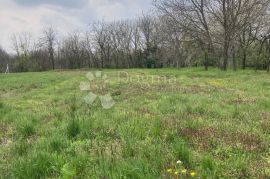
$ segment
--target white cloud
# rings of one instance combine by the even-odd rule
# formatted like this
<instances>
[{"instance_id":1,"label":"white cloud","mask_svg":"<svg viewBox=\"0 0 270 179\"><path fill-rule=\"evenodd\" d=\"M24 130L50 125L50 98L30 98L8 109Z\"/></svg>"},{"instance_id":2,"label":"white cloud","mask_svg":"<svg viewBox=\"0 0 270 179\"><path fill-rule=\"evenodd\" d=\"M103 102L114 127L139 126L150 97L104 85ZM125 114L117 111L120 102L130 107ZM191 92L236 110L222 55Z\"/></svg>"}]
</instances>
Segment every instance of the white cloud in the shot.
<instances>
[{"instance_id":1,"label":"white cloud","mask_svg":"<svg viewBox=\"0 0 270 179\"><path fill-rule=\"evenodd\" d=\"M96 20L101 20L110 21L119 19L136 17L138 15L143 11L150 9L151 3L152 0L57 0L59 1L51 0L0 0L0 43L5 49L10 50L11 46L10 39L12 34L26 31L31 33L35 37L41 33L43 27L51 25L55 27L62 33L66 33L73 30L85 28L90 23Z\"/></svg>"}]
</instances>

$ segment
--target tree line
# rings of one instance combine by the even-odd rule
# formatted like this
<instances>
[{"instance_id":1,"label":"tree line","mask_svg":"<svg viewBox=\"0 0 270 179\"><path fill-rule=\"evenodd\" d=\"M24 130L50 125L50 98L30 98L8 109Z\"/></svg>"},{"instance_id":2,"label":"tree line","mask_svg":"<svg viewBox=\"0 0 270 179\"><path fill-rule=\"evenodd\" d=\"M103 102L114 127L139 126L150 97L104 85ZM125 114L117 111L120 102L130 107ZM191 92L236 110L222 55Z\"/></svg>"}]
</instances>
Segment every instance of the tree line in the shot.
<instances>
[{"instance_id":1,"label":"tree line","mask_svg":"<svg viewBox=\"0 0 270 179\"><path fill-rule=\"evenodd\" d=\"M86 31L79 31L71 32L64 37L60 37L61 32L59 32L53 27L46 27L37 39L33 38L30 33L13 34L11 40L14 53L7 53L0 46L0 70L4 71L7 64L10 66L10 70L14 72L41 71L59 69L104 68L149 68L203 66L207 70L209 66L217 67L224 71L231 67L234 70L247 68L262 69L270 71L270 28L269 0L154 0L153 3L154 12L150 14L144 14L135 19L120 20L112 22L98 21L89 25Z\"/></svg>"}]
</instances>

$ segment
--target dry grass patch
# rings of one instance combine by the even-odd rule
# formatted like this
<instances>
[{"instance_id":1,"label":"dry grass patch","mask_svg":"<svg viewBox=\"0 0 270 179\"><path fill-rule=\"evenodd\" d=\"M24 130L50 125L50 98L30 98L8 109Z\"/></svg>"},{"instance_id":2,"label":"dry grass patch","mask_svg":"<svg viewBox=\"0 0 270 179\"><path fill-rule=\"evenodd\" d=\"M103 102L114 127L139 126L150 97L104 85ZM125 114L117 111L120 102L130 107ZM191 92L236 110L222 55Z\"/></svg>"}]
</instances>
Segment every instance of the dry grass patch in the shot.
<instances>
[{"instance_id":1,"label":"dry grass patch","mask_svg":"<svg viewBox=\"0 0 270 179\"><path fill-rule=\"evenodd\" d=\"M237 97L239 98L236 98L228 102L230 104L253 104L257 102L257 99L253 98L241 97Z\"/></svg>"},{"instance_id":2,"label":"dry grass patch","mask_svg":"<svg viewBox=\"0 0 270 179\"><path fill-rule=\"evenodd\" d=\"M199 94L203 94L212 92L211 91L211 88L207 87L209 86L194 85L190 85L182 89L183 91L183 93Z\"/></svg>"},{"instance_id":3,"label":"dry grass patch","mask_svg":"<svg viewBox=\"0 0 270 179\"><path fill-rule=\"evenodd\" d=\"M261 138L261 137L255 134L239 132L232 133L232 132L219 131L216 129L210 127L208 128L195 129L193 128L181 128L178 133L188 139L191 143L193 147L200 151L201 150L203 151L211 149L211 148L214 144L215 143L219 141L227 145L238 148L239 147L243 150L250 152L255 151L262 151L266 149L266 145ZM239 144L241 146L236 146Z\"/></svg>"},{"instance_id":4,"label":"dry grass patch","mask_svg":"<svg viewBox=\"0 0 270 179\"><path fill-rule=\"evenodd\" d=\"M11 126L4 123L0 123L0 143L1 147L8 147L12 142L11 138L10 140L12 134L14 130Z\"/></svg>"}]
</instances>

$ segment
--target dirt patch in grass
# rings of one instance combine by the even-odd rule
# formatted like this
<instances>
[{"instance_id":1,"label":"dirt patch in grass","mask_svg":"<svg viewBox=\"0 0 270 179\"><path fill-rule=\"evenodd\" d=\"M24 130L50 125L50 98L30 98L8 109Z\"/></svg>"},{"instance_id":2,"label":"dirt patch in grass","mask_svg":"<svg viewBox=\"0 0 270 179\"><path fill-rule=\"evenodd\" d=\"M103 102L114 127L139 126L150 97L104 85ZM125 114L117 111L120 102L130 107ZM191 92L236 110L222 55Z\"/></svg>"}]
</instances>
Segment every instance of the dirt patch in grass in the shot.
<instances>
[{"instance_id":1,"label":"dirt patch in grass","mask_svg":"<svg viewBox=\"0 0 270 179\"><path fill-rule=\"evenodd\" d=\"M174 127L178 125L177 118L172 116L168 117L163 118L161 122L162 122L162 126L167 129L171 129L176 128Z\"/></svg>"},{"instance_id":2,"label":"dirt patch in grass","mask_svg":"<svg viewBox=\"0 0 270 179\"><path fill-rule=\"evenodd\" d=\"M151 91L151 89L149 88L143 88L141 85L137 84L131 84L133 85L123 86L121 90L119 90L124 97L124 99L128 99L132 96L138 96L143 95L147 92Z\"/></svg>"},{"instance_id":3,"label":"dirt patch in grass","mask_svg":"<svg viewBox=\"0 0 270 179\"><path fill-rule=\"evenodd\" d=\"M270 133L270 121L268 120L262 120L261 123L261 127L264 132L268 134Z\"/></svg>"},{"instance_id":4,"label":"dirt patch in grass","mask_svg":"<svg viewBox=\"0 0 270 179\"><path fill-rule=\"evenodd\" d=\"M8 125L4 123L0 123L0 127L1 133L6 133L8 130Z\"/></svg>"},{"instance_id":5,"label":"dirt patch in grass","mask_svg":"<svg viewBox=\"0 0 270 179\"><path fill-rule=\"evenodd\" d=\"M3 146L7 147L12 141L10 140L10 136L13 130L12 127L9 126L9 125L2 123L0 123L0 145Z\"/></svg>"},{"instance_id":6,"label":"dirt patch in grass","mask_svg":"<svg viewBox=\"0 0 270 179\"><path fill-rule=\"evenodd\" d=\"M247 98L239 97L237 98L232 100L227 103L232 104L253 104L257 102L257 99L251 98Z\"/></svg>"},{"instance_id":7,"label":"dirt patch in grass","mask_svg":"<svg viewBox=\"0 0 270 179\"><path fill-rule=\"evenodd\" d=\"M270 119L270 112L265 112L261 113L261 118L264 120Z\"/></svg>"},{"instance_id":8,"label":"dirt patch in grass","mask_svg":"<svg viewBox=\"0 0 270 179\"><path fill-rule=\"evenodd\" d=\"M189 136L193 138L193 137L196 138L207 137L214 136L216 133L217 135L217 133L216 129L212 128L204 128L200 129L190 128L184 128L180 131L181 133L182 134L186 136Z\"/></svg>"},{"instance_id":9,"label":"dirt patch in grass","mask_svg":"<svg viewBox=\"0 0 270 179\"><path fill-rule=\"evenodd\" d=\"M266 146L265 142L261 139L261 137L255 134L246 133L240 132L231 133L226 131L218 131L217 129L211 128L193 129L195 128L182 128L179 130L179 134L183 136L189 140L194 148L205 151L206 150L211 149L216 142L220 142L220 141L225 144L234 147L239 147L243 150L251 152L252 151L260 151L265 150L267 146ZM239 144L241 146L236 146Z\"/></svg>"},{"instance_id":10,"label":"dirt patch in grass","mask_svg":"<svg viewBox=\"0 0 270 179\"><path fill-rule=\"evenodd\" d=\"M262 121L261 126L261 127L264 132L269 134L270 132L270 121Z\"/></svg>"},{"instance_id":11,"label":"dirt patch in grass","mask_svg":"<svg viewBox=\"0 0 270 179\"><path fill-rule=\"evenodd\" d=\"M45 124L53 120L55 116L52 114L50 113L46 115L43 117L43 123Z\"/></svg>"},{"instance_id":12,"label":"dirt patch in grass","mask_svg":"<svg viewBox=\"0 0 270 179\"><path fill-rule=\"evenodd\" d=\"M233 135L235 137L232 137L233 140L229 142L233 143L235 141L240 142L242 146L245 151L260 151L265 149L266 147L263 141L259 135L247 133L243 133L239 132L241 133L235 133L237 134Z\"/></svg>"},{"instance_id":13,"label":"dirt patch in grass","mask_svg":"<svg viewBox=\"0 0 270 179\"><path fill-rule=\"evenodd\" d=\"M265 112L261 113L261 118L260 125L264 133L269 134L270 132L270 112Z\"/></svg>"},{"instance_id":14,"label":"dirt patch in grass","mask_svg":"<svg viewBox=\"0 0 270 179\"><path fill-rule=\"evenodd\" d=\"M179 131L179 133L180 135L185 137L186 138L190 141L193 147L201 151L209 150L211 147L211 141L208 139L211 139L216 138L217 134L217 133L216 129L212 128L204 128L200 129L188 128L181 128Z\"/></svg>"},{"instance_id":15,"label":"dirt patch in grass","mask_svg":"<svg viewBox=\"0 0 270 179\"><path fill-rule=\"evenodd\" d=\"M153 116L157 115L157 114L153 112L148 109L143 107L144 108L139 108L138 113L144 115L148 115Z\"/></svg>"},{"instance_id":16,"label":"dirt patch in grass","mask_svg":"<svg viewBox=\"0 0 270 179\"><path fill-rule=\"evenodd\" d=\"M233 91L224 87L219 87L208 85L210 86L204 85L189 85L187 86L183 88L182 87L182 91L183 93L194 94L208 94L212 92L221 92L225 93L227 92L231 92Z\"/></svg>"}]
</instances>

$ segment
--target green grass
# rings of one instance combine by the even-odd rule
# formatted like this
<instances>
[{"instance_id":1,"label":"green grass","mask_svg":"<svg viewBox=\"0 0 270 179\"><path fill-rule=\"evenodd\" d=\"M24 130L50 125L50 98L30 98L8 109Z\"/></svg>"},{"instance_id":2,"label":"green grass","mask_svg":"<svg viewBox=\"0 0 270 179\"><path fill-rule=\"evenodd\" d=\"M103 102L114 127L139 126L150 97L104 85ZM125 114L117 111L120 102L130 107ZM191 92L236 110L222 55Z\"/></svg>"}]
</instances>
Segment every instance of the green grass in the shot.
<instances>
[{"instance_id":1,"label":"green grass","mask_svg":"<svg viewBox=\"0 0 270 179\"><path fill-rule=\"evenodd\" d=\"M118 74L118 70L103 70L108 77L102 94L93 84L101 85L102 81L90 81L91 90L97 94L103 95L107 93L111 94L115 104L111 109L103 109L101 101L97 99L93 104L85 103L84 98L89 92L79 90L80 82L87 81L86 75L87 71L66 71L44 72L40 73L0 74L0 178L148 178L177 178L174 172L179 172L178 178L191 178L190 172L194 171L197 178L270 178L270 75L264 72L255 72L251 70L232 72L223 72L213 68L207 72L200 68L185 69L138 69L120 70L129 73L130 80L126 80L126 73ZM176 164L178 160L182 160L183 164ZM164 77L158 82L158 76ZM187 173L183 173L182 169L187 169Z\"/></svg>"}]
</instances>

